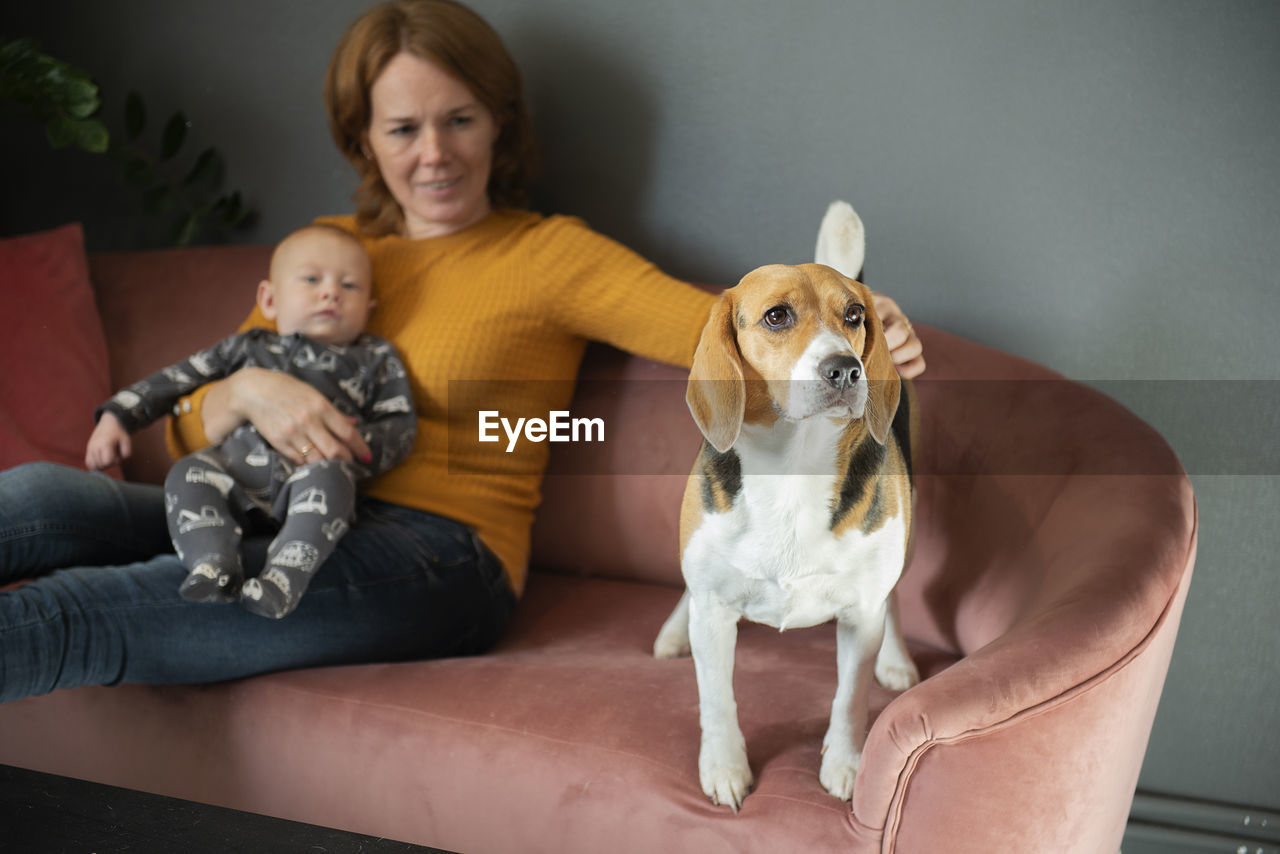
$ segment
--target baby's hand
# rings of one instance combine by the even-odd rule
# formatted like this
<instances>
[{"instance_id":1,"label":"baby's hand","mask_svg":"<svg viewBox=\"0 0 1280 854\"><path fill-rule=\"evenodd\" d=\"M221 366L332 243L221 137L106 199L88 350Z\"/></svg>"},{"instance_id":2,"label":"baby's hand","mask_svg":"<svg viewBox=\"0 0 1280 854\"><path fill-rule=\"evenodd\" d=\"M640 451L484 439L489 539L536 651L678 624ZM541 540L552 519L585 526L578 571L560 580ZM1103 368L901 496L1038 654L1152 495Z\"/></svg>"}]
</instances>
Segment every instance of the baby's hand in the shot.
<instances>
[{"instance_id":1,"label":"baby's hand","mask_svg":"<svg viewBox=\"0 0 1280 854\"><path fill-rule=\"evenodd\" d=\"M88 442L85 459L86 467L93 472L105 469L120 462L131 455L131 441L129 433L111 412L103 412Z\"/></svg>"}]
</instances>

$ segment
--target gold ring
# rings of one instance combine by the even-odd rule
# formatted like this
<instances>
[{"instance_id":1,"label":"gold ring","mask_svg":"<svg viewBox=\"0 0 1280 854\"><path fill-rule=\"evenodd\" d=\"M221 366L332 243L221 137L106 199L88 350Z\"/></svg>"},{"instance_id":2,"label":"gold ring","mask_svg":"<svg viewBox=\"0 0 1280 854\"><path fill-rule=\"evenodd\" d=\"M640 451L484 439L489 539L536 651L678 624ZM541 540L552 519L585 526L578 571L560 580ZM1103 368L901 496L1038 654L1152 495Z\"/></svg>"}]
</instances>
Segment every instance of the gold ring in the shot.
<instances>
[{"instance_id":1,"label":"gold ring","mask_svg":"<svg viewBox=\"0 0 1280 854\"><path fill-rule=\"evenodd\" d=\"M300 448L298 450L299 455L306 457L313 449L314 451L314 446L309 443L304 445Z\"/></svg>"}]
</instances>

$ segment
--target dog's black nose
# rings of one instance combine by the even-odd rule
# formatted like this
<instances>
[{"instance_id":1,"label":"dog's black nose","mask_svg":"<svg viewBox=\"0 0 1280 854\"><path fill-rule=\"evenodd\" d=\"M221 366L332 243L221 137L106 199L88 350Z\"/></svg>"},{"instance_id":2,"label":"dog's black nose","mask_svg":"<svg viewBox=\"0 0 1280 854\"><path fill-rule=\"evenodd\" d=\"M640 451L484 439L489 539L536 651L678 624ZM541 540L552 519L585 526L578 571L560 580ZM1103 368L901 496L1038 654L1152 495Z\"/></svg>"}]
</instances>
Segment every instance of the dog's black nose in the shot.
<instances>
[{"instance_id":1,"label":"dog's black nose","mask_svg":"<svg viewBox=\"0 0 1280 854\"><path fill-rule=\"evenodd\" d=\"M819 373L824 380L837 389L845 389L850 387L860 378L862 367L858 359L849 355L833 355L822 360L818 367Z\"/></svg>"}]
</instances>

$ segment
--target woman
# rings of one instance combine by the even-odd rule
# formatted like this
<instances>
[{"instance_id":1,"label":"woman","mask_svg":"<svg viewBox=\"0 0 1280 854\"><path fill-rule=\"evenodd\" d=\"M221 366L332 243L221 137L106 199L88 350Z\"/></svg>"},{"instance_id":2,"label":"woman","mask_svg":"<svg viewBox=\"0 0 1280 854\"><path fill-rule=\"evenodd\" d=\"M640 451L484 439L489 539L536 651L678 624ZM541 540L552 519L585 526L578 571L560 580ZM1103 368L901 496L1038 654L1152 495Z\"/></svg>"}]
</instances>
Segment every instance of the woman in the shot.
<instances>
[{"instance_id":1,"label":"woman","mask_svg":"<svg viewBox=\"0 0 1280 854\"><path fill-rule=\"evenodd\" d=\"M379 305L368 329L395 342L409 371L419 415L418 443L408 461L368 485L357 508L357 522L317 574L296 612L275 623L233 607L189 604L176 593L185 571L170 551L161 490L37 463L0 474L0 583L38 575L37 581L0 596L0 701L83 684L202 682L302 666L478 653L500 638L526 578L529 536L547 445L523 442L511 456L481 445L448 447L449 411L466 410L467 394L490 409L539 412L564 409L587 340L601 340L651 358L688 366L712 299L568 217L545 218L519 209L535 157L518 71L498 37L480 17L450 0L402 0L375 7L355 22L338 46L326 77L325 99L335 140L361 177L356 215L326 220L358 235L372 258ZM170 431L174 451L185 453L217 441L247 420L292 461L363 456L369 451L350 423L311 387L282 374L248 368L189 397ZM895 304L878 303L896 359L908 375L923 369L919 343ZM246 542L246 565L265 544ZM245 325L266 323L255 311Z\"/></svg>"}]
</instances>

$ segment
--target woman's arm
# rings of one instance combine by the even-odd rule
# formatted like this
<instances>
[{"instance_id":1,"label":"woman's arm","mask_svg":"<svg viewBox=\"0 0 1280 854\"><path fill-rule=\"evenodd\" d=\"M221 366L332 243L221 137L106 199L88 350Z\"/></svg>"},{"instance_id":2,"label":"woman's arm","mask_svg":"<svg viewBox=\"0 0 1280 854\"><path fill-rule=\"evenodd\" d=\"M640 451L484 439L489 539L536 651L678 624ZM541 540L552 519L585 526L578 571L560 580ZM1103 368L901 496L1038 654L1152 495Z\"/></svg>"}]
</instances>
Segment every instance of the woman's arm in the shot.
<instances>
[{"instance_id":1,"label":"woman's arm","mask_svg":"<svg viewBox=\"0 0 1280 854\"><path fill-rule=\"evenodd\" d=\"M171 456L178 457L223 440L241 424L252 423L267 442L294 463L339 458L367 461L371 452L350 419L341 413L319 392L303 381L282 373L260 368L244 368L221 380L207 384L180 402L167 428L167 443ZM272 326L256 306L239 330Z\"/></svg>"},{"instance_id":2,"label":"woman's arm","mask_svg":"<svg viewBox=\"0 0 1280 854\"><path fill-rule=\"evenodd\" d=\"M547 279L565 281L565 295L554 306L566 326L587 338L604 341L627 351L672 364L688 366L716 296L674 279L631 250L591 230L573 218L553 218L544 225L546 237L536 260ZM900 307L890 298L875 293L875 307L885 327L886 340L899 374L910 379L925 370L921 343Z\"/></svg>"}]
</instances>

